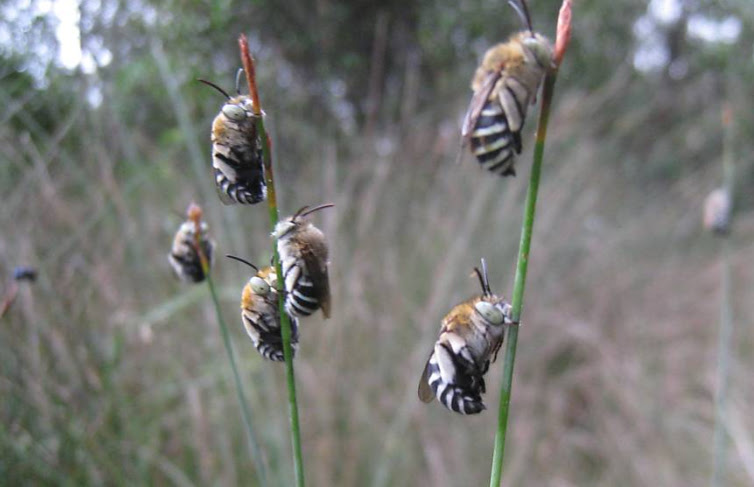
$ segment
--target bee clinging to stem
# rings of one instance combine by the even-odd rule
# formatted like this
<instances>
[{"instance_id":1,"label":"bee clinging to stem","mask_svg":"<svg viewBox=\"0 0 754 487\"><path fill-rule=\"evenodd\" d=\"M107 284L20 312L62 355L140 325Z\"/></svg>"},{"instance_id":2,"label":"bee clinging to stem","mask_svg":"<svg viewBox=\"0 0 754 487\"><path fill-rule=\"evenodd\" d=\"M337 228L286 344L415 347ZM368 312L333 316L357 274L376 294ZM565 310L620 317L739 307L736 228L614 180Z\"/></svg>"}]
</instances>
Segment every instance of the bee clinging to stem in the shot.
<instances>
[{"instance_id":1,"label":"bee clinging to stem","mask_svg":"<svg viewBox=\"0 0 754 487\"><path fill-rule=\"evenodd\" d=\"M510 319L510 305L501 298L491 292L484 259L482 259L482 269L475 268L482 290L482 294L471 298L457 305L443 318L440 334L428 359L419 382L418 393L420 400L429 403L436 397L446 408L461 414L476 414L486 409L481 396L486 391L484 377L489 368L490 362L494 362L504 339L505 325L512 323Z\"/></svg>"},{"instance_id":2,"label":"bee clinging to stem","mask_svg":"<svg viewBox=\"0 0 754 487\"><path fill-rule=\"evenodd\" d=\"M328 247L323 233L304 217L322 209L334 206L333 204L324 204L313 208L304 206L293 215L277 223L272 236L277 238L277 247L280 257L286 293L286 309L292 316L308 316L321 308L324 317L329 319L331 303L328 269Z\"/></svg>"},{"instance_id":3,"label":"bee clinging to stem","mask_svg":"<svg viewBox=\"0 0 754 487\"><path fill-rule=\"evenodd\" d=\"M167 257L176 277L183 281L196 283L202 282L206 277L198 247L206 258L207 268L211 267L215 244L209 237L208 226L202 219L202 209L192 202L187 209L187 220L181 224L174 238L171 250Z\"/></svg>"},{"instance_id":4,"label":"bee clinging to stem","mask_svg":"<svg viewBox=\"0 0 754 487\"><path fill-rule=\"evenodd\" d=\"M266 267L261 270L249 262L236 256L228 255L226 257L242 262L251 267L257 272L251 277L243 289L241 299L241 316L243 325L254 346L264 358L274 361L283 361L284 357L279 308L277 287L277 276L273 267ZM291 328L291 342L292 352L294 357L298 344L298 323L296 318L289 316Z\"/></svg>"},{"instance_id":5,"label":"bee clinging to stem","mask_svg":"<svg viewBox=\"0 0 754 487\"><path fill-rule=\"evenodd\" d=\"M256 127L256 117L252 100L249 96L241 95L239 86L242 70L239 70L236 81L237 96L232 97L224 90L214 83L201 79L197 80L220 92L227 99L220 112L213 121L211 134L213 167L216 185L221 201L226 204L253 204L263 201L266 196L266 188L263 165L262 141Z\"/></svg>"},{"instance_id":6,"label":"bee clinging to stem","mask_svg":"<svg viewBox=\"0 0 754 487\"><path fill-rule=\"evenodd\" d=\"M552 46L549 40L532 29L531 20L525 0L509 0L509 4L515 9L528 29L513 35L507 42L498 44L488 49L474 75L472 82L473 95L462 126L463 145L470 144L471 151L483 168L504 176L515 175L514 159L522 150L521 132L529 104L534 103L539 86L546 73L554 68Z\"/></svg>"}]
</instances>

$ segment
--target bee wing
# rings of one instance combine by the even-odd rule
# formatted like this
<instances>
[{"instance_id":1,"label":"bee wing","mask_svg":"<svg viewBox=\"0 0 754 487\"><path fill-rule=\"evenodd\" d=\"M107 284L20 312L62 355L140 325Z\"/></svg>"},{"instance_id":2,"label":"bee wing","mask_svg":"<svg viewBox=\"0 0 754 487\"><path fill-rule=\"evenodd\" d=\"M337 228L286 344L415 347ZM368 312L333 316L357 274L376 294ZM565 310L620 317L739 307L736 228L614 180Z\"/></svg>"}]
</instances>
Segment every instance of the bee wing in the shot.
<instances>
[{"instance_id":1,"label":"bee wing","mask_svg":"<svg viewBox=\"0 0 754 487\"><path fill-rule=\"evenodd\" d=\"M331 299L329 281L329 273L327 267L325 267L322 285L321 308L323 315L325 319L330 319Z\"/></svg>"},{"instance_id":2,"label":"bee wing","mask_svg":"<svg viewBox=\"0 0 754 487\"><path fill-rule=\"evenodd\" d=\"M418 397L422 402L427 403L432 402L435 397L434 393L432 389L429 384L429 361L431 357L431 353L425 365L425 366L418 385Z\"/></svg>"},{"instance_id":3,"label":"bee wing","mask_svg":"<svg viewBox=\"0 0 754 487\"><path fill-rule=\"evenodd\" d=\"M465 145L469 140L483 107L494 87L501 75L502 69L488 73L480 87L473 95L462 125L462 144Z\"/></svg>"},{"instance_id":4,"label":"bee wing","mask_svg":"<svg viewBox=\"0 0 754 487\"><path fill-rule=\"evenodd\" d=\"M330 317L331 299L328 268L326 259L327 251L325 242L313 241L306 245L302 249L302 257L305 263L307 274L311 279L314 289L320 290L319 301L324 318L328 319Z\"/></svg>"}]
</instances>

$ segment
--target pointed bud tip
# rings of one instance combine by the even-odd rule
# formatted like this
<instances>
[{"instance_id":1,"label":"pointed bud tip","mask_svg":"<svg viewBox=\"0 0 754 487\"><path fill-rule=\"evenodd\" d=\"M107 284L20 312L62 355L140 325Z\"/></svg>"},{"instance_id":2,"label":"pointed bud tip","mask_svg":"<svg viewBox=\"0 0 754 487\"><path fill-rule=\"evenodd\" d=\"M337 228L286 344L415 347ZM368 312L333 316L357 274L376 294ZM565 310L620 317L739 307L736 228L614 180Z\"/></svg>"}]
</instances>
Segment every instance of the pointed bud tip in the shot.
<instances>
[{"instance_id":1,"label":"pointed bud tip","mask_svg":"<svg viewBox=\"0 0 754 487\"><path fill-rule=\"evenodd\" d=\"M554 54L554 61L556 66L560 66L571 37L572 0L563 0L563 2L558 16L556 40Z\"/></svg>"},{"instance_id":2,"label":"pointed bud tip","mask_svg":"<svg viewBox=\"0 0 754 487\"><path fill-rule=\"evenodd\" d=\"M191 202L187 209L187 217L191 220L196 221L201 220L203 212L200 206L194 202Z\"/></svg>"}]
</instances>

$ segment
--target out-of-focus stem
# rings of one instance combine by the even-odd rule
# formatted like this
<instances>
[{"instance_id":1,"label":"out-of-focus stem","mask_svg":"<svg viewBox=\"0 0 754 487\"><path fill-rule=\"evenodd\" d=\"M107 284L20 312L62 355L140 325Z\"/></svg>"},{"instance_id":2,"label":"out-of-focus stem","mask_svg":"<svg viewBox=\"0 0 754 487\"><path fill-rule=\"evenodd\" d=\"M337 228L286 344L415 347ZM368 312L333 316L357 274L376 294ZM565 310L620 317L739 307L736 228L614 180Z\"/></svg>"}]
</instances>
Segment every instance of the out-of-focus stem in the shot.
<instances>
[{"instance_id":1,"label":"out-of-focus stem","mask_svg":"<svg viewBox=\"0 0 754 487\"><path fill-rule=\"evenodd\" d=\"M272 246L274 266L278 277L277 282L277 287L279 299L279 311L281 319L281 332L282 336L289 404L289 413L296 486L303 487L305 483L298 408L297 403L293 357L291 342L291 325L284 306L285 297L284 282L279 255L277 249L277 239L274 237ZM273 232L279 218L274 182L270 140L266 132L264 124L264 116L256 83L254 64L249 52L247 38L242 34L239 38L239 45L241 52L241 57L256 117L256 124L257 132L262 140L264 170L267 189L267 198L271 231Z\"/></svg>"},{"instance_id":2,"label":"out-of-focus stem","mask_svg":"<svg viewBox=\"0 0 754 487\"><path fill-rule=\"evenodd\" d=\"M724 478L727 444L727 422L728 418L727 409L727 401L733 326L732 320L730 248L730 235L723 235L720 249L721 259L721 298L720 325L718 335L717 366L715 398L715 422L713 442L713 469L710 485L714 487L725 484ZM722 124L723 130L723 186L732 203L734 187L734 165L732 155L732 129L731 125L732 109L727 105L723 110Z\"/></svg>"},{"instance_id":3,"label":"out-of-focus stem","mask_svg":"<svg viewBox=\"0 0 754 487\"><path fill-rule=\"evenodd\" d=\"M259 479L260 485L265 486L267 485L264 463L259 445L252 427L251 412L243 387L234 354L227 325L222 316L219 299L210 274L210 265L199 241L200 235L199 230L200 226L201 212L196 212L192 218L196 227L194 247L199 256L201 264L210 292L214 306L224 345L232 370L237 397L241 410L251 456Z\"/></svg>"}]
</instances>

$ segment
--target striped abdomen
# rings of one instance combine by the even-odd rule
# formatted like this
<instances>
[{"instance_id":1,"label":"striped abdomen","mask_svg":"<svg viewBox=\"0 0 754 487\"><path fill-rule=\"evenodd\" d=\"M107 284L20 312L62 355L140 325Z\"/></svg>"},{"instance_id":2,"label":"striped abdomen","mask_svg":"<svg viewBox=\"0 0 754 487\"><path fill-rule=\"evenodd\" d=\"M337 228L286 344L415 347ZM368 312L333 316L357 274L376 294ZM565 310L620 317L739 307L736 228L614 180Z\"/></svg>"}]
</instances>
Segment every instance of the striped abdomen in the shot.
<instances>
[{"instance_id":1,"label":"striped abdomen","mask_svg":"<svg viewBox=\"0 0 754 487\"><path fill-rule=\"evenodd\" d=\"M504 176L515 175L514 163L515 155L521 152L521 141L520 132L513 132L510 128L505 112L497 99L490 99L484 105L471 136L471 150L483 168Z\"/></svg>"},{"instance_id":2,"label":"striped abdomen","mask_svg":"<svg viewBox=\"0 0 754 487\"><path fill-rule=\"evenodd\" d=\"M286 301L286 311L293 316L309 316L321 307L319 295L310 278L303 275L298 278L291 291L288 295Z\"/></svg>"},{"instance_id":3,"label":"striped abdomen","mask_svg":"<svg viewBox=\"0 0 754 487\"><path fill-rule=\"evenodd\" d=\"M257 147L248 146L227 146L216 143L213 147L213 165L215 169L215 178L218 192L231 200L229 201L244 204L253 204L263 201L266 197L266 186L262 161L262 154L261 145Z\"/></svg>"},{"instance_id":4,"label":"striped abdomen","mask_svg":"<svg viewBox=\"0 0 754 487\"><path fill-rule=\"evenodd\" d=\"M274 361L284 361L283 344L279 316L275 303L270 309L269 312L263 313L248 308L242 309L242 321L245 328L255 347L264 358ZM294 318L290 316L292 353L295 358L299 338L298 333L298 321Z\"/></svg>"},{"instance_id":5,"label":"striped abdomen","mask_svg":"<svg viewBox=\"0 0 754 487\"><path fill-rule=\"evenodd\" d=\"M311 267L316 267L320 264L316 262L307 264L306 258L301 255L299 251L294 250L295 245L288 239L280 239L278 248L280 252L285 288L287 292L285 306L287 312L293 316L300 317L310 316L323 306L323 301L328 290L326 279L326 274L318 280L307 270Z\"/></svg>"},{"instance_id":6,"label":"striped abdomen","mask_svg":"<svg viewBox=\"0 0 754 487\"><path fill-rule=\"evenodd\" d=\"M461 414L476 414L486 409L481 397L485 390L483 375L485 371L480 370L476 365L465 358L452 352L451 348L447 344L438 343L427 364L427 379L430 387L441 404L451 410ZM446 369L444 374L439 363L443 363L442 368Z\"/></svg>"},{"instance_id":7,"label":"striped abdomen","mask_svg":"<svg viewBox=\"0 0 754 487\"><path fill-rule=\"evenodd\" d=\"M262 177L253 180L249 183L240 181L233 184L220 169L215 169L215 177L218 190L221 194L226 196L233 202L244 204L255 204L265 200L266 196L266 186Z\"/></svg>"},{"instance_id":8,"label":"striped abdomen","mask_svg":"<svg viewBox=\"0 0 754 487\"><path fill-rule=\"evenodd\" d=\"M522 151L521 132L532 95L531 90L522 82L510 75L504 75L496 84L489 97L486 101L471 133L471 145L472 151L481 165L488 170L504 176L515 175L514 163L515 155Z\"/></svg>"},{"instance_id":9,"label":"striped abdomen","mask_svg":"<svg viewBox=\"0 0 754 487\"><path fill-rule=\"evenodd\" d=\"M185 232L177 238L168 257L169 262L176 276L181 280L195 283L202 282L206 276L202 267L199 255L196 251L194 245L194 231L189 232ZM213 243L205 237L200 242L201 248L207 259L210 266L213 258Z\"/></svg>"}]
</instances>

